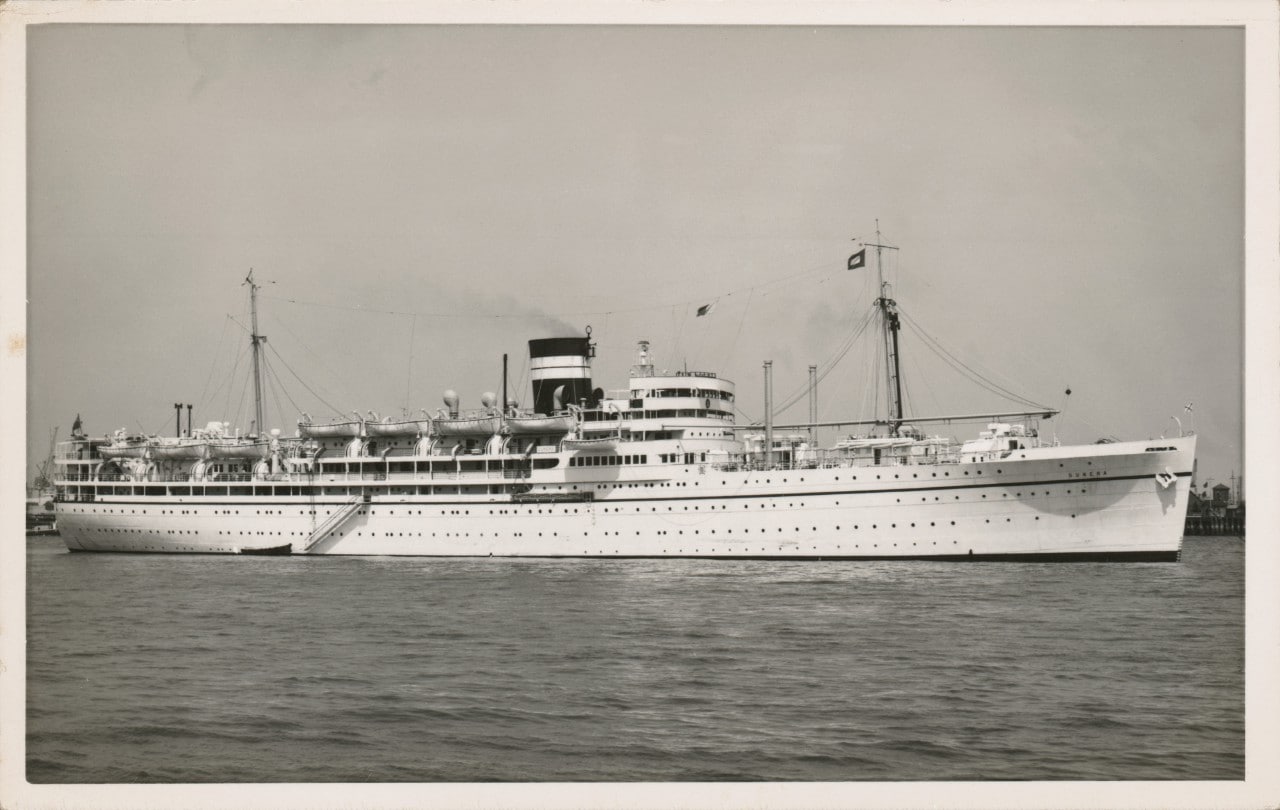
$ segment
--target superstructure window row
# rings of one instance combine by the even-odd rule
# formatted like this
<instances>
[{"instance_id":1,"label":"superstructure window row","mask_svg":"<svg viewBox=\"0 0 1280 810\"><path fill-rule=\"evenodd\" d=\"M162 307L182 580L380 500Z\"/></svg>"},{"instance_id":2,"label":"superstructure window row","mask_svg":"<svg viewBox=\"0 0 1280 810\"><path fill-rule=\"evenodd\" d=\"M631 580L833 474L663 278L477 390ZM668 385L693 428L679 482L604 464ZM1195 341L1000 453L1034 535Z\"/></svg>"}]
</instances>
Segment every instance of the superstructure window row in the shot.
<instances>
[{"instance_id":1,"label":"superstructure window row","mask_svg":"<svg viewBox=\"0 0 1280 810\"><path fill-rule=\"evenodd\" d=\"M615 422L619 420L619 415L623 420L642 419L683 418L693 417L698 418L716 418L731 420L733 416L732 412L714 409L688 409L638 410L624 411L620 415L616 412L592 411L584 411L582 415L583 420L587 422Z\"/></svg>"},{"instance_id":2,"label":"superstructure window row","mask_svg":"<svg viewBox=\"0 0 1280 810\"><path fill-rule=\"evenodd\" d=\"M636 455L605 455L575 456L570 458L568 466L575 467L618 466L640 464L648 464L648 458L646 454Z\"/></svg>"},{"instance_id":3,"label":"superstructure window row","mask_svg":"<svg viewBox=\"0 0 1280 810\"><path fill-rule=\"evenodd\" d=\"M732 403L734 397L733 393L716 389L690 389L682 388L678 389L636 390L631 391L631 398L636 399L644 397L656 398L675 397L691 397L719 399Z\"/></svg>"}]
</instances>

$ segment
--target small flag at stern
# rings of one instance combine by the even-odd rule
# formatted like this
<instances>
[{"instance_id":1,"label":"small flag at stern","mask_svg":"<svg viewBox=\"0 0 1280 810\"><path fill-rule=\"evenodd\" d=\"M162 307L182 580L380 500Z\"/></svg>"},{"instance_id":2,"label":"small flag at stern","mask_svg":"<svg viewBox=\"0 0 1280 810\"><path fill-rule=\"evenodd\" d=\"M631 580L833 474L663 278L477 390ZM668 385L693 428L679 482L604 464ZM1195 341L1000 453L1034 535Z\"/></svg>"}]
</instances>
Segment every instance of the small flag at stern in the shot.
<instances>
[{"instance_id":1,"label":"small flag at stern","mask_svg":"<svg viewBox=\"0 0 1280 810\"><path fill-rule=\"evenodd\" d=\"M710 314L714 307L716 302L713 302L699 307L696 312L696 317L701 317Z\"/></svg>"},{"instance_id":2,"label":"small flag at stern","mask_svg":"<svg viewBox=\"0 0 1280 810\"><path fill-rule=\"evenodd\" d=\"M848 262L848 270L854 270L865 266L866 262L865 258L866 248L864 248L850 256Z\"/></svg>"}]
</instances>

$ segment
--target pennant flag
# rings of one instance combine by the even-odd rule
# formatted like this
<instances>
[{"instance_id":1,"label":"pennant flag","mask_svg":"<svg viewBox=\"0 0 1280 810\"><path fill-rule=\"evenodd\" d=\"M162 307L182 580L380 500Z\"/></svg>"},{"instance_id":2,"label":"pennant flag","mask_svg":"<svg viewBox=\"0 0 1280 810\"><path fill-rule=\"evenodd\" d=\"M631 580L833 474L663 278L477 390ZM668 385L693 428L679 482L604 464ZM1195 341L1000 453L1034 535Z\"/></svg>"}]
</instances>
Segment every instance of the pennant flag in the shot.
<instances>
[{"instance_id":1,"label":"pennant flag","mask_svg":"<svg viewBox=\"0 0 1280 810\"><path fill-rule=\"evenodd\" d=\"M696 317L701 317L710 314L714 307L716 302L713 301L712 303L699 307L696 312Z\"/></svg>"},{"instance_id":2,"label":"pennant flag","mask_svg":"<svg viewBox=\"0 0 1280 810\"><path fill-rule=\"evenodd\" d=\"M848 262L848 270L854 270L865 266L866 262L865 257L866 249L864 248L850 256Z\"/></svg>"}]
</instances>

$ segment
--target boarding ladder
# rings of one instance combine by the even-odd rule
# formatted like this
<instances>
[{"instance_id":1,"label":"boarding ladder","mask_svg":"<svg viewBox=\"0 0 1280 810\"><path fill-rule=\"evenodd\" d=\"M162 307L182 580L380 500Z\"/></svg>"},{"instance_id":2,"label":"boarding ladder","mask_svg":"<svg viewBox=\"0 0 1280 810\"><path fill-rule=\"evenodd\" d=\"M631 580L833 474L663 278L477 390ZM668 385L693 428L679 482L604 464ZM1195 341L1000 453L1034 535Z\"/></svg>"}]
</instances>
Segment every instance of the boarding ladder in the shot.
<instances>
[{"instance_id":1,"label":"boarding ladder","mask_svg":"<svg viewBox=\"0 0 1280 810\"><path fill-rule=\"evenodd\" d=\"M317 526L305 540L302 549L304 553L308 552L323 538L343 524L364 505L370 502L370 495L367 493L354 496L346 503Z\"/></svg>"}]
</instances>

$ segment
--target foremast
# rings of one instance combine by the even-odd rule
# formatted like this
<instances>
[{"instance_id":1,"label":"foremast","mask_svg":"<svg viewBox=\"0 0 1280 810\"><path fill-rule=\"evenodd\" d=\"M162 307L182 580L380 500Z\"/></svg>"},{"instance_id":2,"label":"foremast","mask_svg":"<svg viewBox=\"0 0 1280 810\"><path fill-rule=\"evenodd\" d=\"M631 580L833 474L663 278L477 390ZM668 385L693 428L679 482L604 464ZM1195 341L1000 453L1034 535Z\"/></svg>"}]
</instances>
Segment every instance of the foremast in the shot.
<instances>
[{"instance_id":1,"label":"foremast","mask_svg":"<svg viewBox=\"0 0 1280 810\"><path fill-rule=\"evenodd\" d=\"M258 319L256 297L259 287L254 280L252 268L244 283L250 287L251 321L251 340L253 371L255 414L255 420L252 432L260 434L265 430L263 409L262 390L261 363L260 359L261 343L266 341L266 337L258 333Z\"/></svg>"},{"instance_id":2,"label":"foremast","mask_svg":"<svg viewBox=\"0 0 1280 810\"><path fill-rule=\"evenodd\" d=\"M891 286L884 276L882 250L898 250L895 246L883 244L877 218L876 223L876 241L868 245L876 248L876 261L879 286L879 294L875 303L880 312L881 329L886 362L887 402L887 421L890 436L896 435L903 422L903 404L900 367L899 340L900 323L895 301L891 295Z\"/></svg>"}]
</instances>

